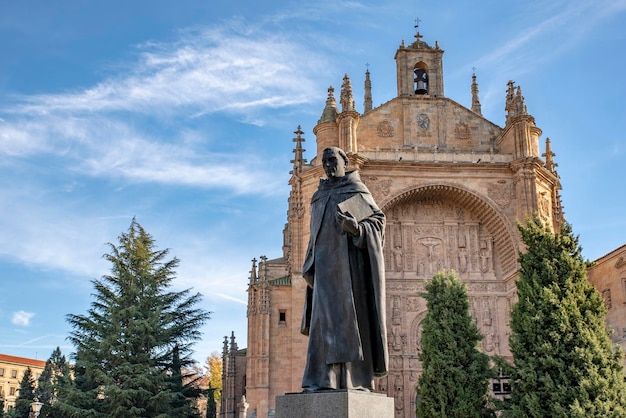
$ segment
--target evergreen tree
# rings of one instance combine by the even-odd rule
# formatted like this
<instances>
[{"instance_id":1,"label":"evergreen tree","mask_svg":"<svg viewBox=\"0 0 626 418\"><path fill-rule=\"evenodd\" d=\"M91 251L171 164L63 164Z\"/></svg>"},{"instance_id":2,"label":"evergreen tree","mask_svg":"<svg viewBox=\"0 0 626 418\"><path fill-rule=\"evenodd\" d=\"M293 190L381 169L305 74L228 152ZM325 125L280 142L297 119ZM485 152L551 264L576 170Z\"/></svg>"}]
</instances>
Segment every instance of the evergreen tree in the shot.
<instances>
[{"instance_id":1,"label":"evergreen tree","mask_svg":"<svg viewBox=\"0 0 626 418\"><path fill-rule=\"evenodd\" d=\"M206 417L209 418L217 418L217 407L215 395L216 389L212 388L209 384L209 388L207 391L207 402Z\"/></svg>"},{"instance_id":2,"label":"evergreen tree","mask_svg":"<svg viewBox=\"0 0 626 418\"><path fill-rule=\"evenodd\" d=\"M621 351L611 343L606 323L606 310L601 295L588 281L586 275L587 262L583 259L577 237L573 236L571 226L566 224L559 233L554 233L535 216L518 227L528 250L519 257L521 268L517 287L518 301L512 308L510 345L514 360L511 383L512 392L509 411L504 415L516 417L626 417L626 396Z\"/></svg>"},{"instance_id":3,"label":"evergreen tree","mask_svg":"<svg viewBox=\"0 0 626 418\"><path fill-rule=\"evenodd\" d=\"M19 392L16 401L14 409L11 416L17 418L29 418L30 404L34 401L35 381L32 371L29 366L24 373L20 383Z\"/></svg>"},{"instance_id":4,"label":"evergreen tree","mask_svg":"<svg viewBox=\"0 0 626 418\"><path fill-rule=\"evenodd\" d=\"M59 405L66 415L72 417L95 416L120 417L154 417L171 415L172 404L178 400L178 394L172 390L171 381L173 350L177 347L180 368L192 364L191 347L200 337L199 327L209 318L210 313L195 307L201 300L201 294L190 294L190 290L175 292L170 290L179 262L177 258L167 259L169 250L156 250L154 239L133 219L128 231L120 235L118 245L109 243L110 253L103 255L112 265L110 274L93 281L95 299L86 315L67 315L73 329L68 339L76 346L75 382L71 389L59 396Z\"/></svg>"},{"instance_id":5,"label":"evergreen tree","mask_svg":"<svg viewBox=\"0 0 626 418\"><path fill-rule=\"evenodd\" d=\"M201 416L195 407L195 402L200 396L202 392L197 385L202 376L186 374L181 366L178 347L174 347L173 357L170 383L171 381L171 387L174 397L172 401L170 415L183 418L197 418Z\"/></svg>"},{"instance_id":6,"label":"evergreen tree","mask_svg":"<svg viewBox=\"0 0 626 418\"><path fill-rule=\"evenodd\" d=\"M456 417L461 418L484 417L494 416L488 405L488 395L491 372L489 368L489 357L478 349L477 345L482 338L470 315L466 286L451 272L447 275L441 271L426 284L427 293L420 294L426 299L428 312L422 323L421 350L418 357L422 362L423 372L418 381L418 389L419 401L417 407L417 416L424 418Z\"/></svg>"},{"instance_id":7,"label":"evergreen tree","mask_svg":"<svg viewBox=\"0 0 626 418\"><path fill-rule=\"evenodd\" d=\"M37 388L35 390L35 397L44 404L39 417L48 417L50 418L63 416L54 405L56 401L58 392L60 391L70 383L70 378L69 365L66 358L62 353L59 347L57 347L46 362L44 369L38 380Z\"/></svg>"}]
</instances>

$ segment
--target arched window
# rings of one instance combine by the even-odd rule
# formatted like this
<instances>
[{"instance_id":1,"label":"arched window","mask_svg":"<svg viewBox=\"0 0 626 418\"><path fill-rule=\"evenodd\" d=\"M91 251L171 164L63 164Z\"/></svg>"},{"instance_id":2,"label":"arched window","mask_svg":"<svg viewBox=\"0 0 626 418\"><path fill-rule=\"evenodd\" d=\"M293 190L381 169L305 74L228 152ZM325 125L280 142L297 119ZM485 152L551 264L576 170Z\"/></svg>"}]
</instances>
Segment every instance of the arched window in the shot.
<instances>
[{"instance_id":1,"label":"arched window","mask_svg":"<svg viewBox=\"0 0 626 418\"><path fill-rule=\"evenodd\" d=\"M420 95L428 94L428 75L426 65L421 62L416 64L414 68L414 86L415 94Z\"/></svg>"}]
</instances>

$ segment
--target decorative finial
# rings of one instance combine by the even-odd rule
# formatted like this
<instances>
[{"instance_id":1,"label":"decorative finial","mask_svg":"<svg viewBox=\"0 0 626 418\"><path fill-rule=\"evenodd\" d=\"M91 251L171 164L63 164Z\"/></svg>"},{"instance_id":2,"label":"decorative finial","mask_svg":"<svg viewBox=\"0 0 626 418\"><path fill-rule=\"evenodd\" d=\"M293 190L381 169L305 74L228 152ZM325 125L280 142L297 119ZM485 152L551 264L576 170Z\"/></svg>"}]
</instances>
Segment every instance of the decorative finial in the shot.
<instances>
[{"instance_id":1,"label":"decorative finial","mask_svg":"<svg viewBox=\"0 0 626 418\"><path fill-rule=\"evenodd\" d=\"M482 115L481 108L481 106L479 98L479 94L478 85L476 79L476 75L475 73L476 67L472 67L473 72L472 79L471 91L472 97L472 101L471 110L476 113Z\"/></svg>"},{"instance_id":2,"label":"decorative finial","mask_svg":"<svg viewBox=\"0 0 626 418\"><path fill-rule=\"evenodd\" d=\"M419 31L419 23L422 21L418 18L416 18L415 21L415 27L414 25L416 32L415 37L418 42L422 37L422 36Z\"/></svg>"}]
</instances>

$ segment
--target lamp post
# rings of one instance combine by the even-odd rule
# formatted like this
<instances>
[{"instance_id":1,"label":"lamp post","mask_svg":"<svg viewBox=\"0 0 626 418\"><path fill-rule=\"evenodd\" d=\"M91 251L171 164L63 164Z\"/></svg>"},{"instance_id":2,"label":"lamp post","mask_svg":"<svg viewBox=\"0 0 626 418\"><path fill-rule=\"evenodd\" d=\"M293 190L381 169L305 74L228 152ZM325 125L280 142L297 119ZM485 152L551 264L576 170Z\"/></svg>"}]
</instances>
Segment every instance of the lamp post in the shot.
<instances>
[{"instance_id":1,"label":"lamp post","mask_svg":"<svg viewBox=\"0 0 626 418\"><path fill-rule=\"evenodd\" d=\"M35 401L30 404L31 411L32 412L28 415L34 418L37 418L39 415L43 405L45 405L43 403L39 402L37 398L33 400Z\"/></svg>"}]
</instances>

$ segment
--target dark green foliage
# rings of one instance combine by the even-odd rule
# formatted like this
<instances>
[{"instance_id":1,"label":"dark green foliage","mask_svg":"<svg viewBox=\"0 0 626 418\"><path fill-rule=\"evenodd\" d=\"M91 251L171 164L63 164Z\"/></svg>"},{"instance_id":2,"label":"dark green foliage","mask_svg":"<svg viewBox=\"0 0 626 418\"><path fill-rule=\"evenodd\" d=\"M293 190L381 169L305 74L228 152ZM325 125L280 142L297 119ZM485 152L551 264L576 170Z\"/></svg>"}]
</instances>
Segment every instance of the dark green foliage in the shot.
<instances>
[{"instance_id":1,"label":"dark green foliage","mask_svg":"<svg viewBox=\"0 0 626 418\"><path fill-rule=\"evenodd\" d=\"M201 376L195 375L184 374L181 365L178 347L174 347L170 382L171 390L175 396L172 401L170 415L183 418L197 418L201 416L199 412L194 406L197 399L201 396L202 392L198 385Z\"/></svg>"},{"instance_id":2,"label":"dark green foliage","mask_svg":"<svg viewBox=\"0 0 626 418\"><path fill-rule=\"evenodd\" d=\"M215 393L216 389L210 387L207 391L207 402L206 417L209 418L217 418L217 407L215 397Z\"/></svg>"},{"instance_id":3,"label":"dark green foliage","mask_svg":"<svg viewBox=\"0 0 626 418\"><path fill-rule=\"evenodd\" d=\"M510 345L514 360L514 368L511 375L512 395L509 411L505 411L506 416L523 417L626 417L626 397L621 350L615 348L610 339L606 324L606 310L601 296L588 281L586 275L587 262L583 259L577 237L573 236L571 226L566 224L558 234L550 231L537 217L518 227L528 250L520 255L521 271L517 285L518 301L512 308Z\"/></svg>"},{"instance_id":4,"label":"dark green foliage","mask_svg":"<svg viewBox=\"0 0 626 418\"><path fill-rule=\"evenodd\" d=\"M58 346L46 362L44 369L38 380L37 388L35 390L35 397L44 404L40 413L40 417L58 418L62 418L63 415L54 404L55 403L59 392L65 390L70 383L70 377L69 364Z\"/></svg>"},{"instance_id":5,"label":"dark green foliage","mask_svg":"<svg viewBox=\"0 0 626 418\"><path fill-rule=\"evenodd\" d=\"M15 407L11 416L17 418L28 418L30 410L30 404L34 401L35 381L30 367L26 369L20 382L19 393L16 399Z\"/></svg>"},{"instance_id":6,"label":"dark green foliage","mask_svg":"<svg viewBox=\"0 0 626 418\"><path fill-rule=\"evenodd\" d=\"M73 329L69 339L76 347L75 381L71 390L59 395L59 406L68 417L150 417L173 416L171 412L180 400L180 392L172 384L174 349L178 350L176 368L186 367L193 363L191 347L200 337L199 327L209 318L209 313L195 307L201 300L201 294L190 294L190 290L174 292L169 289L175 276L178 259L167 259L168 250L156 250L153 238L133 219L128 231L119 237L119 245L109 244L110 253L103 256L112 264L111 274L94 281L94 300L86 315L67 315Z\"/></svg>"},{"instance_id":7,"label":"dark green foliage","mask_svg":"<svg viewBox=\"0 0 626 418\"><path fill-rule=\"evenodd\" d=\"M482 338L469 313L469 304L465 285L451 272L450 274L438 273L426 286L427 293L421 294L427 301L428 312L422 324L421 351L418 358L422 361L423 372L418 381L418 395L417 416L424 418L434 418L451 417L465 418L493 416L493 412L488 408L488 395L491 372L489 368L489 357L476 347Z\"/></svg>"}]
</instances>

